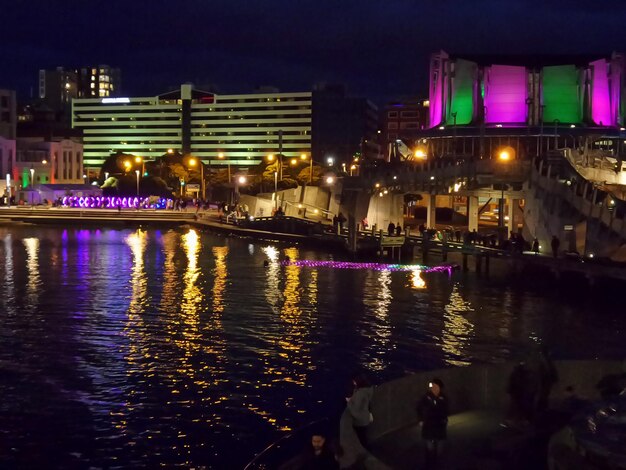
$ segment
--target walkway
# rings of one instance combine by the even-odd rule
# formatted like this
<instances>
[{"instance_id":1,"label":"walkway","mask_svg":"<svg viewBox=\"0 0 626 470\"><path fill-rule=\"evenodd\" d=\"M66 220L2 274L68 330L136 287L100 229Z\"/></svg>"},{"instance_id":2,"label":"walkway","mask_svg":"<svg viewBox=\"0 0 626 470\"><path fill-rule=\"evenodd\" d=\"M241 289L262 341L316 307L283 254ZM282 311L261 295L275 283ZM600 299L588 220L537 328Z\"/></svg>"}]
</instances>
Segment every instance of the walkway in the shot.
<instances>
[{"instance_id":1,"label":"walkway","mask_svg":"<svg viewBox=\"0 0 626 470\"><path fill-rule=\"evenodd\" d=\"M530 432L521 432L499 426L504 416L499 412L494 410L466 411L449 418L448 435L444 454L439 468L460 470L467 469L495 470L500 469L542 469L545 465L545 456L541 450L534 447L536 442L536 435ZM424 453L421 438L421 430L418 424L389 434L372 443L370 447L374 455L392 469L403 470L422 468L424 464Z\"/></svg>"}]
</instances>

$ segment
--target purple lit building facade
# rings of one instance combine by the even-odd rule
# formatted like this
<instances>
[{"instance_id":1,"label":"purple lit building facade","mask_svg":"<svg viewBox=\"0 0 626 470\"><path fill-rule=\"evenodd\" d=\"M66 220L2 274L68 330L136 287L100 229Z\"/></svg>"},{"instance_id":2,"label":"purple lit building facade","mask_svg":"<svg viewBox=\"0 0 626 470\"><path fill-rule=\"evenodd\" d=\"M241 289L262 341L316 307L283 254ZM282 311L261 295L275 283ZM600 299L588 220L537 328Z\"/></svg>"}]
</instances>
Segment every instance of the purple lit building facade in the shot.
<instances>
[{"instance_id":1,"label":"purple lit building facade","mask_svg":"<svg viewBox=\"0 0 626 470\"><path fill-rule=\"evenodd\" d=\"M430 106L430 127L484 125L490 127L520 127L554 123L595 127L624 127L626 102L625 63L623 54L616 53L604 58L577 58L545 59L529 58L526 62L520 57L470 59L451 56L443 51L431 55L429 96Z\"/></svg>"}]
</instances>

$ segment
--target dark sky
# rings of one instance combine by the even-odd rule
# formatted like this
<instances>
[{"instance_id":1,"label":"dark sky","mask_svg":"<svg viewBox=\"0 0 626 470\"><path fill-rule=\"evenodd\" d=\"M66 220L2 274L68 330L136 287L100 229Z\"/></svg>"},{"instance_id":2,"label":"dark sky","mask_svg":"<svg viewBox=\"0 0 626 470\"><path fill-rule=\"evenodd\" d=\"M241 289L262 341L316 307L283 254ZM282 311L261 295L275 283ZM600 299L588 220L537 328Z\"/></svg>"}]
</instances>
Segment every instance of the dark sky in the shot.
<instances>
[{"instance_id":1,"label":"dark sky","mask_svg":"<svg viewBox=\"0 0 626 470\"><path fill-rule=\"evenodd\" d=\"M351 93L369 97L379 103L396 96L424 94L427 77L427 59L430 52L441 49L456 53L479 54L573 54L592 53L609 54L614 50L626 50L626 1L622 0L279 0L5 0L0 7L0 88L16 88L22 97L28 97L31 87L36 91L38 69L104 63L122 68L123 93L136 96L155 95L188 80L198 85L211 83L222 93L247 92L260 85L273 85L284 91L306 91L316 82L344 83Z\"/></svg>"}]
</instances>

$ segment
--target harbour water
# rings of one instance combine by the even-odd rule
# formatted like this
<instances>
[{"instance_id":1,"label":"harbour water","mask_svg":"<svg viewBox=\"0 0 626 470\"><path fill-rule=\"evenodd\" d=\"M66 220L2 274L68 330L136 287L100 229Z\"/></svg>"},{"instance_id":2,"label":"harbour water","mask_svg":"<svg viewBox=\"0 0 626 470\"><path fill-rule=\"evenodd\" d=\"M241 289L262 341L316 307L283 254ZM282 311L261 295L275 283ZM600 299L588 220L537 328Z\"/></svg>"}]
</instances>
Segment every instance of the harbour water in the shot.
<instances>
[{"instance_id":1,"label":"harbour water","mask_svg":"<svg viewBox=\"0 0 626 470\"><path fill-rule=\"evenodd\" d=\"M544 341L558 358L621 358L626 317L609 301L547 288L540 283L494 275L490 280L458 272L451 275L281 265L281 258L333 260L337 255L291 246L216 236L189 227L128 229L19 225L1 225L0 236L0 468L140 468L175 467L240 468L254 453L287 431L338 411L342 403L346 384L353 373L365 369L374 381L385 381L414 371L523 357L532 341Z\"/></svg>"}]
</instances>

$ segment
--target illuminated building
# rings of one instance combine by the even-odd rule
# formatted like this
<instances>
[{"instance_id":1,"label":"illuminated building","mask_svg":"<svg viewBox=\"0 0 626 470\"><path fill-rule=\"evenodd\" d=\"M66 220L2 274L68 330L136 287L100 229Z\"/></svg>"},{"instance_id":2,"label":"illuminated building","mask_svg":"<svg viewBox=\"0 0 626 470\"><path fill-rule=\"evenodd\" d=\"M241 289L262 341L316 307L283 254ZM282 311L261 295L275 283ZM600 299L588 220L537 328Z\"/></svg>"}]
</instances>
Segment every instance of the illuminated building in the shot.
<instances>
[{"instance_id":1,"label":"illuminated building","mask_svg":"<svg viewBox=\"0 0 626 470\"><path fill-rule=\"evenodd\" d=\"M531 57L490 57L464 58L451 56L443 51L431 55L429 96L431 127L484 125L498 127L519 127L546 124L595 127L618 127L624 125L624 105L626 98L623 81L624 69L624 56L615 52L609 57Z\"/></svg>"},{"instance_id":2,"label":"illuminated building","mask_svg":"<svg viewBox=\"0 0 626 470\"><path fill-rule=\"evenodd\" d=\"M85 164L91 166L100 165L111 154L119 151L153 159L166 153L171 148L186 154L191 153L206 162L211 161L213 165L255 165L270 152L277 153L282 134L282 153L289 159L311 151L311 92L285 93L276 92L232 95L219 95L194 89L191 84L183 84L179 90L152 97L104 98L80 98L73 101L72 112L72 126L83 131ZM223 154L223 159L218 160L218 154Z\"/></svg>"}]
</instances>

